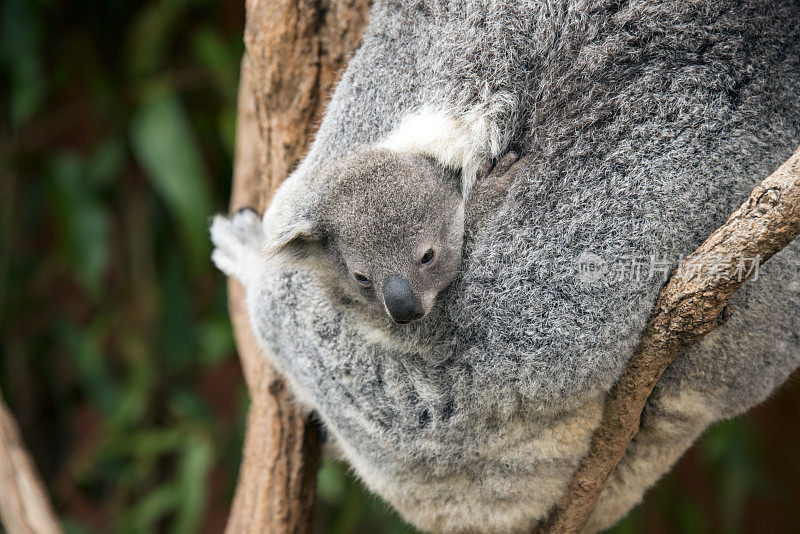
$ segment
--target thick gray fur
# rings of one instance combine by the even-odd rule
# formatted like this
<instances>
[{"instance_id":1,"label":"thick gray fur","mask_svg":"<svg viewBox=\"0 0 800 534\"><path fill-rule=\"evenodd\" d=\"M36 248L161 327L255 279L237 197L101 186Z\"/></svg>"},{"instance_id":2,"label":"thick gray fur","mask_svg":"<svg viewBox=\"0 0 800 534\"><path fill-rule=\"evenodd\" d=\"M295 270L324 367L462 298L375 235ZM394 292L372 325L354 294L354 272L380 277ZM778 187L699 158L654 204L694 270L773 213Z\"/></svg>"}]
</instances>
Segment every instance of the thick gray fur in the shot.
<instances>
[{"instance_id":1,"label":"thick gray fur","mask_svg":"<svg viewBox=\"0 0 800 534\"><path fill-rule=\"evenodd\" d=\"M317 190L316 198L295 217L268 245L269 254L290 260L296 265L303 263L310 266L328 290L330 299L339 306L358 308L367 323L380 331L394 328L390 320L408 322L413 318L419 319L431 310L438 294L452 282L459 272L465 233L465 204L458 174L444 168L431 158L383 149L365 148L356 150L327 166L310 187ZM480 213L495 212L501 198L497 195L472 194L470 206L481 205ZM492 175L481 181L498 182ZM476 194L487 189L478 187ZM471 215L480 211L470 208Z\"/></svg>"},{"instance_id":2,"label":"thick gray fur","mask_svg":"<svg viewBox=\"0 0 800 534\"><path fill-rule=\"evenodd\" d=\"M376 2L362 46L342 77L308 156L279 192L262 225L253 215L216 220L212 229L219 266L246 283L251 318L262 347L287 376L301 400L318 411L342 453L365 483L421 528L437 532L524 532L545 515L561 494L598 423L602 399L628 361L664 279L618 280L606 277L592 283L577 270L578 258L587 251L608 262L653 256L674 261L695 249L800 143L800 3L795 0L643 1L514 1ZM260 261L260 248L313 204L323 167L365 145L415 151L401 140L405 121L417 115L448 124L449 142L419 151L464 174L466 191L475 166L512 148L535 158L513 181L503 204L481 226L464 250L463 276L447 290L427 318L375 339L355 311L337 306L327 297L313 268ZM774 258L733 298L731 320L685 353L668 370L647 407L640 432L603 495L588 530L607 528L624 515L712 422L737 415L768 397L800 363L800 243L795 242ZM455 155L444 150L460 142L466 147Z\"/></svg>"}]
</instances>

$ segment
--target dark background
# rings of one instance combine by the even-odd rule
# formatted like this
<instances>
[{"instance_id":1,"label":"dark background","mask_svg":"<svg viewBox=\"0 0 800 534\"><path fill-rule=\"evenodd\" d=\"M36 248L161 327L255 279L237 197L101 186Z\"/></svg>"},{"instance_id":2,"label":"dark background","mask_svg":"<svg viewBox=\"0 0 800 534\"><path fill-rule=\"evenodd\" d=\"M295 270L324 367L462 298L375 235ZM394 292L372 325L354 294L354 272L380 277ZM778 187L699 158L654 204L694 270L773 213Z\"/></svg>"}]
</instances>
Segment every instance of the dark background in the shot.
<instances>
[{"instance_id":1,"label":"dark background","mask_svg":"<svg viewBox=\"0 0 800 534\"><path fill-rule=\"evenodd\" d=\"M226 209L231 177L238 68L242 51L243 1L189 0L59 2L55 0L2 0L0 31L0 389L17 418L67 532L220 532L224 527L239 464L247 399L226 312L225 279L211 267L206 226L209 215ZM800 387L791 384L766 405L746 417L714 427L632 515L617 528L617 532L800 532ZM367 494L342 465L325 462L319 477L318 531L335 533L411 531L376 498Z\"/></svg>"}]
</instances>

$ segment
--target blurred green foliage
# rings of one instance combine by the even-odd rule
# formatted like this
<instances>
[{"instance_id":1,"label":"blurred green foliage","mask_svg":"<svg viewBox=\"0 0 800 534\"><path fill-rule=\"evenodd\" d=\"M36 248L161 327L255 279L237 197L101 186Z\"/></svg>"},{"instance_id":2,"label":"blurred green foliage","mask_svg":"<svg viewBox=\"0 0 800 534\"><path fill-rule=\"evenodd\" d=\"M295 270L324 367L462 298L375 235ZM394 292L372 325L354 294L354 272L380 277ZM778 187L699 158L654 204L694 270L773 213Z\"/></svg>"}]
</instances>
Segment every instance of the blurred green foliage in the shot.
<instances>
[{"instance_id":1,"label":"blurred green foliage","mask_svg":"<svg viewBox=\"0 0 800 534\"><path fill-rule=\"evenodd\" d=\"M16 415L68 532L220 532L224 526L239 466L246 398L227 315L224 278L213 270L208 258L207 217L227 206L233 151L238 67L242 51L243 3L208 0L94 0L66 2L54 0L1 0L0 17L0 322L0 389ZM765 525L758 511L790 510L770 524L796 526L797 511L785 505L798 497L799 464L790 451L800 440L781 424L797 405L796 387L774 424L757 430L747 420L719 425L615 532L742 532L747 524ZM316 531L336 534L413 531L338 464L326 460L320 472ZM785 448L781 461L770 462L758 437L766 434Z\"/></svg>"},{"instance_id":2,"label":"blurred green foliage","mask_svg":"<svg viewBox=\"0 0 800 534\"><path fill-rule=\"evenodd\" d=\"M200 0L58 2L54 0L3 0L0 27L0 86L2 93L2 266L0 270L1 385L42 470L65 526L72 532L212 532L222 529L239 461L246 398L236 363L226 308L224 281L208 264L207 216L224 208L229 191L238 64L242 51L243 6Z\"/></svg>"}]
</instances>

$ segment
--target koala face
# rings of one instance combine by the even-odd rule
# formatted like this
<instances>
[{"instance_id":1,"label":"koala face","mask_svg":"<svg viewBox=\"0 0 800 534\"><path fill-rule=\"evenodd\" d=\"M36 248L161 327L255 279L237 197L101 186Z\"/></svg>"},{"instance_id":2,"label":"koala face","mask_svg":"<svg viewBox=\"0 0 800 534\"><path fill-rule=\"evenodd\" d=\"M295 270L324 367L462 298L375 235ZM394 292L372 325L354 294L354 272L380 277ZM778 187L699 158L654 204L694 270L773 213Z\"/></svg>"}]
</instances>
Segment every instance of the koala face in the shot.
<instances>
[{"instance_id":1,"label":"koala face","mask_svg":"<svg viewBox=\"0 0 800 534\"><path fill-rule=\"evenodd\" d=\"M335 260L342 288L354 299L373 309L386 313L396 323L403 324L422 318L431 310L437 296L455 277L460 265L464 232L464 208L456 177L426 158L374 149L357 152L335 165L325 179L330 188L320 203L320 225L326 238L325 249Z\"/></svg>"},{"instance_id":2,"label":"koala face","mask_svg":"<svg viewBox=\"0 0 800 534\"><path fill-rule=\"evenodd\" d=\"M290 253L288 257L303 258L312 264L335 294L383 316L387 314L395 323L404 324L424 317L432 308L438 295L455 277L460 266L464 234L464 204L457 175L424 157L371 148L355 151L345 158L328 166L316 179L314 201L294 196L288 204L295 210L277 210L290 214L271 226L276 227L266 249L273 253Z\"/></svg>"}]
</instances>

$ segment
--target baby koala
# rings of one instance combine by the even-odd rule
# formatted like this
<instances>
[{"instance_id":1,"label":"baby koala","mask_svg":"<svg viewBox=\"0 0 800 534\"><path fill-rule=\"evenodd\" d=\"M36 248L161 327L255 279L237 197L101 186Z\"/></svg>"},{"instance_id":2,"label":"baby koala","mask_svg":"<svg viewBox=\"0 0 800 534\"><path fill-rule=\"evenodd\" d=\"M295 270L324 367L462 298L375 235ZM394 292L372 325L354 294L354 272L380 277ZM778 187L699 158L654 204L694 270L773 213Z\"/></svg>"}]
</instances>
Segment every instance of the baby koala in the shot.
<instances>
[{"instance_id":1,"label":"baby koala","mask_svg":"<svg viewBox=\"0 0 800 534\"><path fill-rule=\"evenodd\" d=\"M439 294L452 282L459 272L465 236L465 219L473 226L489 212L493 212L507 189L509 167L517 157L509 155L490 175L486 167L467 201L463 198L459 175L425 156L372 147L359 149L329 166L312 181L281 200L280 210L269 209L263 220L266 257L308 265L320 276L331 297L343 305L355 306L373 317L386 316L397 324L406 324L424 317L433 307ZM212 225L212 236L218 249L222 248ZM222 270L228 272L216 256L215 261Z\"/></svg>"},{"instance_id":2,"label":"baby koala","mask_svg":"<svg viewBox=\"0 0 800 534\"><path fill-rule=\"evenodd\" d=\"M394 323L405 324L423 317L431 310L437 296L454 278L459 270L464 234L465 207L458 177L424 156L397 153L382 149L367 149L358 151L331 165L319 178L324 190L311 216L291 239L274 244L271 253L289 252L295 255L307 255L320 271L327 274L327 285L342 297L389 316Z\"/></svg>"}]
</instances>

